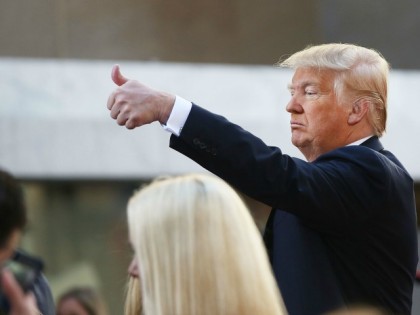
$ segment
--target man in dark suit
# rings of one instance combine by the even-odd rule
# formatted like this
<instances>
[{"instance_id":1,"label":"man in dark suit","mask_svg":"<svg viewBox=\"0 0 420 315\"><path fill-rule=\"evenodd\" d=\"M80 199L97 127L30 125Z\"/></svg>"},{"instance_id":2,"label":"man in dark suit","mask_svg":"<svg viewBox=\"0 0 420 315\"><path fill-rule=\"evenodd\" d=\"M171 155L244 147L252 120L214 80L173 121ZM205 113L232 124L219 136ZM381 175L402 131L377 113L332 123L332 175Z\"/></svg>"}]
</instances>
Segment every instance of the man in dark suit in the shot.
<instances>
[{"instance_id":1,"label":"man in dark suit","mask_svg":"<svg viewBox=\"0 0 420 315\"><path fill-rule=\"evenodd\" d=\"M120 73L118 65L113 69L112 78L119 87L110 95L107 105L117 123L131 129L157 120L172 133L170 146L225 180L243 193L272 207L264 236L273 269L287 308L291 315L321 314L339 307L364 304L383 308L395 314L410 314L415 271L418 259L415 204L412 179L394 155L385 150L378 139L385 130L386 120L388 64L376 51L349 44L327 44L310 47L294 54L279 65L296 70L289 88L292 97L286 108L291 116L292 143L301 150L307 161L290 157L277 148L268 146L255 136L223 118L177 96L151 89L136 81L129 80Z\"/></svg>"}]
</instances>

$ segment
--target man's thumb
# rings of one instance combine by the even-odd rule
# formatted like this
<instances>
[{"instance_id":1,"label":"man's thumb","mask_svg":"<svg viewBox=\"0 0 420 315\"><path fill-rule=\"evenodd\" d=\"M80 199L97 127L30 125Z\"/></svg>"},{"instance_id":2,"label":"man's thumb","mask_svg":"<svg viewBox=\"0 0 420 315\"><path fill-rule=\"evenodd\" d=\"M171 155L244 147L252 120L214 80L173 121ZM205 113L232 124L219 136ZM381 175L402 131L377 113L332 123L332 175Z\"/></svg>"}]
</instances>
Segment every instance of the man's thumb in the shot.
<instances>
[{"instance_id":1,"label":"man's thumb","mask_svg":"<svg viewBox=\"0 0 420 315\"><path fill-rule=\"evenodd\" d=\"M129 80L121 74L120 70L119 65L114 65L111 72L111 77L113 81L116 85L120 86L124 84Z\"/></svg>"}]
</instances>

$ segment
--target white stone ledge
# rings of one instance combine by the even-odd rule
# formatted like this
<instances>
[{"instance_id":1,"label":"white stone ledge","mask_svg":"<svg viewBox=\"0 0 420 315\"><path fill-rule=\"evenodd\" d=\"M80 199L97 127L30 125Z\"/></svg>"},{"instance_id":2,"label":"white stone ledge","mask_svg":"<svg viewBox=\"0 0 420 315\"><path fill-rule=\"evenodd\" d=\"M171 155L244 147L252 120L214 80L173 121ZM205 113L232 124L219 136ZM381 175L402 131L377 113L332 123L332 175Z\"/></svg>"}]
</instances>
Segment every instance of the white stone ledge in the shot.
<instances>
[{"instance_id":1,"label":"white stone ledge","mask_svg":"<svg viewBox=\"0 0 420 315\"><path fill-rule=\"evenodd\" d=\"M23 178L49 179L123 179L152 177L163 174L171 174L203 170L193 162L168 148L169 135L157 123L130 131L117 125L109 116L106 101L114 86L110 79L110 71L114 61L59 60L0 58L0 162L0 166ZM205 64L189 64L142 62L120 62L123 73L127 76L152 86L178 94L228 118L256 134L268 144L281 147L285 153L302 158L300 152L290 144L289 116L284 109L290 95L285 88L293 75L291 71L268 66L248 66ZM388 133L382 138L386 148L396 154L416 180L420 180L419 139L420 108L417 93L420 88L420 71L391 71Z\"/></svg>"}]
</instances>

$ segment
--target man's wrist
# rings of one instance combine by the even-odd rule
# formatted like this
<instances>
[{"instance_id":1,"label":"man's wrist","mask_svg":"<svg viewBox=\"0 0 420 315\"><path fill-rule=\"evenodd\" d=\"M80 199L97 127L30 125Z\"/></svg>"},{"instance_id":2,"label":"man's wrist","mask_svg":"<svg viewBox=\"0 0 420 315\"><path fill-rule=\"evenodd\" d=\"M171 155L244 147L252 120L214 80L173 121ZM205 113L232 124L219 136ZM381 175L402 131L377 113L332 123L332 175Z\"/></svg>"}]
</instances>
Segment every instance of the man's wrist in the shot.
<instances>
[{"instance_id":1,"label":"man's wrist","mask_svg":"<svg viewBox=\"0 0 420 315\"><path fill-rule=\"evenodd\" d=\"M166 93L162 96L164 99L161 108L159 117L159 121L162 125L166 125L168 121L174 106L176 100L176 96L171 94L166 94Z\"/></svg>"},{"instance_id":2,"label":"man's wrist","mask_svg":"<svg viewBox=\"0 0 420 315\"><path fill-rule=\"evenodd\" d=\"M163 128L168 131L177 136L179 136L184 125L188 117L192 107L192 103L176 95L172 110L166 122L166 124L162 124Z\"/></svg>"}]
</instances>

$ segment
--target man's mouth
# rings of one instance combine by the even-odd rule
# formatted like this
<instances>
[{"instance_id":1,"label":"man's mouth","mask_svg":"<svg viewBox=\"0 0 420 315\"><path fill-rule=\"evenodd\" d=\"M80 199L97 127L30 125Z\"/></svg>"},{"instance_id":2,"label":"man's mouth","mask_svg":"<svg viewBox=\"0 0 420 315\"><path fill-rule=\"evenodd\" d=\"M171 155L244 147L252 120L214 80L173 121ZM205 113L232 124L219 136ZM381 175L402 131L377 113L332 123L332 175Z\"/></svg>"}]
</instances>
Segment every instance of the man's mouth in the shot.
<instances>
[{"instance_id":1,"label":"man's mouth","mask_svg":"<svg viewBox=\"0 0 420 315\"><path fill-rule=\"evenodd\" d=\"M304 126L303 124L297 121L290 121L290 124L292 129L294 128L298 128Z\"/></svg>"}]
</instances>

